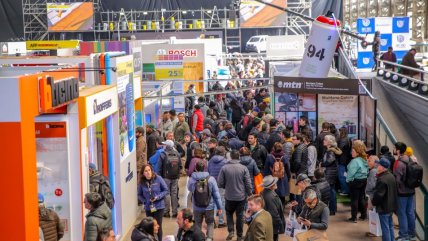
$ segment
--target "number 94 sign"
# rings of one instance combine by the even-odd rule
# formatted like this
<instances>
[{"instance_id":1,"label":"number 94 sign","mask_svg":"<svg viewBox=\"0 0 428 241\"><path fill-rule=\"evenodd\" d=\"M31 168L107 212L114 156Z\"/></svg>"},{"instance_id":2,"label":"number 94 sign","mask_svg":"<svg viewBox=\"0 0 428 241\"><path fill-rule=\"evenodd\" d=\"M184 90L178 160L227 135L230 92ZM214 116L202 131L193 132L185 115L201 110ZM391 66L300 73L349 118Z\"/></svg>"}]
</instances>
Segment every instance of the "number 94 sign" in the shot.
<instances>
[{"instance_id":1,"label":"number 94 sign","mask_svg":"<svg viewBox=\"0 0 428 241\"><path fill-rule=\"evenodd\" d=\"M325 58L324 54L325 50L325 48L317 49L316 45L310 44L307 49L307 54L306 52L307 57L312 58L316 57L315 58L319 59L319 61L321 61Z\"/></svg>"}]
</instances>

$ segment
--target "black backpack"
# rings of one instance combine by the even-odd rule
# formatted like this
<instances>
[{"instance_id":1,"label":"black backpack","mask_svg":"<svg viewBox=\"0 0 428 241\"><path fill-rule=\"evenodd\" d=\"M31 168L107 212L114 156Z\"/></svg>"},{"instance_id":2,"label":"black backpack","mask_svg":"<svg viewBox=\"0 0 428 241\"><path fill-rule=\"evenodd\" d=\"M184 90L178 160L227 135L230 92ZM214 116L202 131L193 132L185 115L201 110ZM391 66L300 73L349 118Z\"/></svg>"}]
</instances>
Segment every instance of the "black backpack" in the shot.
<instances>
[{"instance_id":1,"label":"black backpack","mask_svg":"<svg viewBox=\"0 0 428 241\"><path fill-rule=\"evenodd\" d=\"M208 207L211 199L211 191L209 187L209 182L208 184L209 177L206 178L201 180L199 180L197 181L193 193L194 202L195 206L202 208L204 208Z\"/></svg>"},{"instance_id":2,"label":"black backpack","mask_svg":"<svg viewBox=\"0 0 428 241\"><path fill-rule=\"evenodd\" d=\"M94 179L90 184L90 191L99 193L102 198L103 201L106 202L107 206L111 209L114 207L115 202L111 188L104 176L100 176L100 178Z\"/></svg>"},{"instance_id":3,"label":"black backpack","mask_svg":"<svg viewBox=\"0 0 428 241\"><path fill-rule=\"evenodd\" d=\"M164 172L164 177L168 179L175 179L179 178L180 172L180 166L181 158L177 151L169 150L165 150L164 154L166 155L166 160Z\"/></svg>"},{"instance_id":4,"label":"black backpack","mask_svg":"<svg viewBox=\"0 0 428 241\"><path fill-rule=\"evenodd\" d=\"M423 168L417 163L411 160L408 161L410 162L403 162L406 166L406 178L404 182L407 187L410 188L417 188L421 186L423 177Z\"/></svg>"}]
</instances>

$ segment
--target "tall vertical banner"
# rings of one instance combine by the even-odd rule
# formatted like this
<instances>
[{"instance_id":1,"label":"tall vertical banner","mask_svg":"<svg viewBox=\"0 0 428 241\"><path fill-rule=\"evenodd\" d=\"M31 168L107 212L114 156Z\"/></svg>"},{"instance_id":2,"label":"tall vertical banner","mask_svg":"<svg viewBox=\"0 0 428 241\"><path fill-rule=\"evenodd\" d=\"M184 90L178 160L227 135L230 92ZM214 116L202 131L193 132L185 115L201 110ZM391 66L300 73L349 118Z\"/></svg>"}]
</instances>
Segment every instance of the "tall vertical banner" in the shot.
<instances>
[{"instance_id":1,"label":"tall vertical banner","mask_svg":"<svg viewBox=\"0 0 428 241\"><path fill-rule=\"evenodd\" d=\"M333 123L336 127L338 129L342 127L346 128L348 132L348 136L351 138L358 138L358 96L354 95L330 95L318 94L318 129L321 130L321 126L323 122Z\"/></svg>"},{"instance_id":2,"label":"tall vertical banner","mask_svg":"<svg viewBox=\"0 0 428 241\"><path fill-rule=\"evenodd\" d=\"M133 151L134 147L135 140L134 133L134 99L133 80L134 74L133 59L131 55L130 58L118 58L116 75L117 73L117 83L119 103L119 116L120 150L120 161L122 161Z\"/></svg>"},{"instance_id":3,"label":"tall vertical banner","mask_svg":"<svg viewBox=\"0 0 428 241\"><path fill-rule=\"evenodd\" d=\"M377 17L375 18L361 18L357 19L357 30L360 35L367 35L366 39L369 43L373 41L374 37L376 31L380 31L381 44L380 49L381 52L386 52L389 46L393 47L397 57L397 61L401 61L402 58L410 48L410 41L411 37L410 28L410 17ZM361 69L368 68L372 68L374 64L372 49L370 44L366 49L361 47L361 40L359 40L357 45L358 51L358 58L357 67Z\"/></svg>"},{"instance_id":4,"label":"tall vertical banner","mask_svg":"<svg viewBox=\"0 0 428 241\"><path fill-rule=\"evenodd\" d=\"M44 196L46 207L55 211L58 215L65 228L64 231L64 237L60 240L71 240L70 233L70 199L68 163L68 150L66 122L39 122L35 124L36 136L36 152L37 166L38 188L38 192Z\"/></svg>"},{"instance_id":5,"label":"tall vertical banner","mask_svg":"<svg viewBox=\"0 0 428 241\"><path fill-rule=\"evenodd\" d=\"M367 95L368 96L360 96L360 139L364 141L366 145L367 151L376 151L376 110L377 106L376 100Z\"/></svg>"}]
</instances>

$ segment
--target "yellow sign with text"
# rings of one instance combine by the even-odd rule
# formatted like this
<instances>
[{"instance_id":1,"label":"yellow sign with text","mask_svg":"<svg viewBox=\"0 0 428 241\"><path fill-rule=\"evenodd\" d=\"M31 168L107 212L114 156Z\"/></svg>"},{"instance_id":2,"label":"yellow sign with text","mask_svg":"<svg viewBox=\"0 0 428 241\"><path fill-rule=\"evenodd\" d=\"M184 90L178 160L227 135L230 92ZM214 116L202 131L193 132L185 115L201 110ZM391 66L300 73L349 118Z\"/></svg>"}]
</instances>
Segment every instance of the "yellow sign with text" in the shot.
<instances>
[{"instance_id":1,"label":"yellow sign with text","mask_svg":"<svg viewBox=\"0 0 428 241\"><path fill-rule=\"evenodd\" d=\"M169 68L165 69L155 69L155 74L156 80L160 80L175 79L183 79L184 77L183 72L183 68Z\"/></svg>"},{"instance_id":2,"label":"yellow sign with text","mask_svg":"<svg viewBox=\"0 0 428 241\"><path fill-rule=\"evenodd\" d=\"M80 40L70 40L68 41L26 41L26 46L27 50L53 50L71 48L71 49L78 48Z\"/></svg>"}]
</instances>

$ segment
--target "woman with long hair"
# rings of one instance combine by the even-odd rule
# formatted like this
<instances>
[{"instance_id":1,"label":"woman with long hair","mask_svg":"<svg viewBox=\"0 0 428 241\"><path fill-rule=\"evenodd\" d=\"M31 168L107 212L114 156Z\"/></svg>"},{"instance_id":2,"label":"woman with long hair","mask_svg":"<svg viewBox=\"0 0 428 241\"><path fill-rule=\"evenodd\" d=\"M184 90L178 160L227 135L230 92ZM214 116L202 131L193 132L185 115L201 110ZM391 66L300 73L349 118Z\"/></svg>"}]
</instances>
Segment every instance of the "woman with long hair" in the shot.
<instances>
[{"instance_id":1,"label":"woman with long hair","mask_svg":"<svg viewBox=\"0 0 428 241\"><path fill-rule=\"evenodd\" d=\"M348 136L347 129L348 128L342 127L340 128L339 129L339 138L337 142L339 149L342 150L342 154L339 158L339 164L338 168L339 168L338 176L340 188L340 192L339 195L349 195L349 188L346 182L346 176L345 178L346 168L352 158L351 155L351 142Z\"/></svg>"},{"instance_id":2,"label":"woman with long hair","mask_svg":"<svg viewBox=\"0 0 428 241\"><path fill-rule=\"evenodd\" d=\"M137 225L136 225L132 233L131 238L132 241L156 241L159 239L157 238L160 227L157 222L153 217L146 217Z\"/></svg>"},{"instance_id":3,"label":"woman with long hair","mask_svg":"<svg viewBox=\"0 0 428 241\"><path fill-rule=\"evenodd\" d=\"M141 170L142 175L138 185L138 198L144 205L145 212L147 217L152 217L156 220L159 227L158 236L158 240L162 240L162 222L165 206L165 197L169 192L166 184L162 177L156 175L151 165L145 163Z\"/></svg>"},{"instance_id":4,"label":"woman with long hair","mask_svg":"<svg viewBox=\"0 0 428 241\"><path fill-rule=\"evenodd\" d=\"M350 189L351 207L351 218L348 219L348 221L356 223L357 221L357 213L360 212L361 213L360 220L363 220L367 218L367 215L365 205L365 190L367 182L368 170L367 156L366 151L366 146L361 140L357 140L353 142L352 150L351 154L353 158L347 167L347 172L346 181L348 184Z\"/></svg>"},{"instance_id":5,"label":"woman with long hair","mask_svg":"<svg viewBox=\"0 0 428 241\"><path fill-rule=\"evenodd\" d=\"M330 186L330 199L329 203L330 215L335 215L337 208L336 191L335 186L338 175L338 164L337 160L340 155L342 155L342 152L337 146L336 138L332 135L326 135L324 138L323 144L326 150L321 163L321 167L325 167L325 177L328 182Z\"/></svg>"},{"instance_id":6,"label":"woman with long hair","mask_svg":"<svg viewBox=\"0 0 428 241\"><path fill-rule=\"evenodd\" d=\"M207 169L207 161L204 157L204 153L202 149L200 148L196 148L195 150L194 148L193 156L190 162L189 167L187 170L187 174L190 178L195 169L196 165L198 162L203 162L205 167L205 172Z\"/></svg>"}]
</instances>

